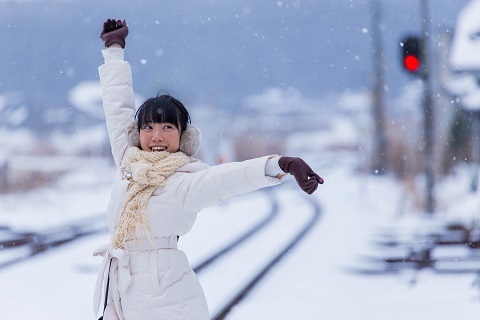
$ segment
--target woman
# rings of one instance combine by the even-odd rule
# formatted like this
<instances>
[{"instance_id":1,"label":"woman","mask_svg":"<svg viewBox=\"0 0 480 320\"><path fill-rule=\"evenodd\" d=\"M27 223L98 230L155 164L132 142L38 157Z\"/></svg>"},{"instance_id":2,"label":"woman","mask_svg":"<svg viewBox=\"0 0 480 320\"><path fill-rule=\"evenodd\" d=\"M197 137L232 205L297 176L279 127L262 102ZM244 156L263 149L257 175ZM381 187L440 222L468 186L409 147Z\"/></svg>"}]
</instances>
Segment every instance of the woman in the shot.
<instances>
[{"instance_id":1,"label":"woman","mask_svg":"<svg viewBox=\"0 0 480 320\"><path fill-rule=\"evenodd\" d=\"M201 209L218 203L230 197L281 183L287 173L292 174L305 192L312 194L323 181L302 159L274 155L235 163L228 163L210 167L204 163L191 157L197 152L200 140L199 130L191 125L188 112L181 102L168 95L157 96L144 102L135 114L134 98L130 66L123 58L128 28L125 22L108 19L105 23L101 36L107 49L101 51L106 61L99 68L106 122L114 160L119 171L113 183L108 212L108 223L111 234L111 243L98 248L93 255L104 255L104 261L97 280L94 301L95 314L100 310L104 288L109 288L104 311L104 319L190 319L195 320L210 319L206 302L202 289L183 252L177 249L177 239L191 229L198 213Z\"/></svg>"}]
</instances>

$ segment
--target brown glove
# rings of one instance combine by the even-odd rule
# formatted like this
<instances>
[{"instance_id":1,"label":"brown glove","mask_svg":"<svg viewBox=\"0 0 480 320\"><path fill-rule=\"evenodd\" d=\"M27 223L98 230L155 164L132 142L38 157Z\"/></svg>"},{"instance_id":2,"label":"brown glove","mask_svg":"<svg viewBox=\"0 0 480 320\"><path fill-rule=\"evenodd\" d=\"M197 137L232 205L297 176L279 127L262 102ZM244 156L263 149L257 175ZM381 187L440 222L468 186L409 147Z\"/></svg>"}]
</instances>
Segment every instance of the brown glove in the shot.
<instances>
[{"instance_id":1,"label":"brown glove","mask_svg":"<svg viewBox=\"0 0 480 320\"><path fill-rule=\"evenodd\" d=\"M316 190L319 184L323 184L324 180L312 170L306 162L300 158L294 157L281 157L279 160L279 166L285 173L289 173L294 176L298 184L305 193L312 194Z\"/></svg>"},{"instance_id":2,"label":"brown glove","mask_svg":"<svg viewBox=\"0 0 480 320\"><path fill-rule=\"evenodd\" d=\"M120 20L108 19L108 20L104 22L102 31L100 37L105 44L107 48L114 43L118 43L125 49L125 40L128 35L128 27L124 19L123 21Z\"/></svg>"}]
</instances>

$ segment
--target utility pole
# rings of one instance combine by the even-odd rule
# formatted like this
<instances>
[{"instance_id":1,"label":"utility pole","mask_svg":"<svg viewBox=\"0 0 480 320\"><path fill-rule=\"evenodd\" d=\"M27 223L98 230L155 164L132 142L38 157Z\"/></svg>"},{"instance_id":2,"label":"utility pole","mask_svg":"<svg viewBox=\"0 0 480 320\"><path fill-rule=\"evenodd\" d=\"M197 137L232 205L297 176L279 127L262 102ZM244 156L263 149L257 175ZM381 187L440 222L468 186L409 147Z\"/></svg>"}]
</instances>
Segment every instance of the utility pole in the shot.
<instances>
[{"instance_id":1,"label":"utility pole","mask_svg":"<svg viewBox=\"0 0 480 320\"><path fill-rule=\"evenodd\" d=\"M428 0L421 0L421 17L422 21L423 55L425 69L422 77L424 85L424 98L423 102L424 116L424 127L423 136L424 146L425 164L424 162L425 178L426 208L427 213L433 213L435 208L434 197L434 166L433 129L433 110L432 85L432 73L430 56L430 19L428 9Z\"/></svg>"},{"instance_id":2,"label":"utility pole","mask_svg":"<svg viewBox=\"0 0 480 320\"><path fill-rule=\"evenodd\" d=\"M374 84L372 98L372 107L374 122L374 136L373 159L372 168L373 172L384 175L387 163L387 158L385 124L384 97L384 88L385 84L384 69L384 59L380 23L381 17L380 6L377 1L373 1L372 6L372 44L374 56L374 69L375 67Z\"/></svg>"}]
</instances>

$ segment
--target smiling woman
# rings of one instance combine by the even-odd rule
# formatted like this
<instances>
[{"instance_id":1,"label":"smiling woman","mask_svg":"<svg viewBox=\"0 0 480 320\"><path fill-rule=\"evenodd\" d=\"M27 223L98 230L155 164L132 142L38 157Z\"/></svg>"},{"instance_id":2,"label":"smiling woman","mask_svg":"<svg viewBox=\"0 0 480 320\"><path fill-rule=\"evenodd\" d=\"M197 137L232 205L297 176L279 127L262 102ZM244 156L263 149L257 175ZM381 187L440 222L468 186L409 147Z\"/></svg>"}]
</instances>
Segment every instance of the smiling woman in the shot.
<instances>
[{"instance_id":1,"label":"smiling woman","mask_svg":"<svg viewBox=\"0 0 480 320\"><path fill-rule=\"evenodd\" d=\"M103 93L103 103L113 156L118 172L113 184L108 211L108 222L111 235L111 242L98 248L93 255L105 256L98 278L94 298L95 314L99 311L103 295L105 300L104 319L163 319L176 320L185 319L206 320L210 318L203 290L184 253L177 249L178 238L190 231L200 210L218 203L233 196L247 193L262 188L280 184L288 173L292 174L302 189L309 194L313 193L323 181L302 159L272 155L240 162L210 166L192 157L199 149L200 131L191 124L189 113L180 101L168 95L163 95L148 99L135 111L131 70L128 62L124 61L125 40L128 34L128 27L124 21L109 20L105 22L101 35L106 47L102 52L106 62L98 69Z\"/></svg>"},{"instance_id":2,"label":"smiling woman","mask_svg":"<svg viewBox=\"0 0 480 320\"><path fill-rule=\"evenodd\" d=\"M136 147L146 151L166 151L173 152L180 151L190 156L194 155L199 149L201 134L197 127L191 124L190 115L182 103L176 99L166 94L148 99L140 106L135 115L138 120L133 120L129 125L126 132L128 145L132 147ZM167 137L169 141L161 141ZM173 145L168 148L171 143ZM168 145L164 144L168 142Z\"/></svg>"},{"instance_id":3,"label":"smiling woman","mask_svg":"<svg viewBox=\"0 0 480 320\"><path fill-rule=\"evenodd\" d=\"M140 137L141 149L144 151L152 151L156 152L165 151L172 153L179 151L180 141L180 133L175 124L171 123L164 122L158 123L153 122L149 122L142 126L140 130Z\"/></svg>"},{"instance_id":4,"label":"smiling woman","mask_svg":"<svg viewBox=\"0 0 480 320\"><path fill-rule=\"evenodd\" d=\"M163 95L151 98L144 102L137 111L137 116L138 120L137 127L140 134L140 146L143 151L167 151L171 153L179 151L180 147L180 137L187 129L190 121L190 117L188 112L180 101L168 95ZM192 128L188 128L190 130L195 130L195 134L199 134L198 130ZM134 142L134 146L138 146L138 142ZM186 152L187 155L192 152Z\"/></svg>"}]
</instances>

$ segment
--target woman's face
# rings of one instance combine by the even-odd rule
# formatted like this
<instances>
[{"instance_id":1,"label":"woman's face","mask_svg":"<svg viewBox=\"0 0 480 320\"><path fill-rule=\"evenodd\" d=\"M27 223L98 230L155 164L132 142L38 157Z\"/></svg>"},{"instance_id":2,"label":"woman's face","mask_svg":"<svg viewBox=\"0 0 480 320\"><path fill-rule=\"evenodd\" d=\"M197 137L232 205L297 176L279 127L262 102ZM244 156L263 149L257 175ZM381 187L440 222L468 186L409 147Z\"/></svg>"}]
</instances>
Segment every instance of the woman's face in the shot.
<instances>
[{"instance_id":1,"label":"woman's face","mask_svg":"<svg viewBox=\"0 0 480 320\"><path fill-rule=\"evenodd\" d=\"M178 129L174 124L168 123L159 123L149 122L144 125L140 129L140 139L141 149L144 151L148 151L152 152L159 151L167 151L171 153L177 152L179 150L180 140L180 133Z\"/></svg>"}]
</instances>

